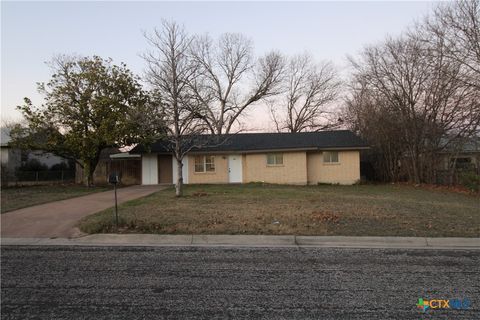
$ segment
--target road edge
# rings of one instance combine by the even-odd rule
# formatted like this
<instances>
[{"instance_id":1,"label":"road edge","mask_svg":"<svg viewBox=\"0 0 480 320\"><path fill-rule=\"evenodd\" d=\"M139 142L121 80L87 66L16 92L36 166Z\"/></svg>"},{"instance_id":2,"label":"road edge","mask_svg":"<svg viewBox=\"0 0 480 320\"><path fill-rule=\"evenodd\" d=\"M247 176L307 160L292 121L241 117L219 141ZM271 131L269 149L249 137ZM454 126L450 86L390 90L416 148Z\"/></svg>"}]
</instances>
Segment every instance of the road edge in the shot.
<instances>
[{"instance_id":1,"label":"road edge","mask_svg":"<svg viewBox=\"0 0 480 320\"><path fill-rule=\"evenodd\" d=\"M480 250L480 238L439 238L417 237L358 237L336 236L306 236L284 235L166 235L144 234L95 234L74 238L1 238L0 246L135 246L158 247L171 246L222 247L322 247L335 248L392 248L415 249L467 249Z\"/></svg>"}]
</instances>

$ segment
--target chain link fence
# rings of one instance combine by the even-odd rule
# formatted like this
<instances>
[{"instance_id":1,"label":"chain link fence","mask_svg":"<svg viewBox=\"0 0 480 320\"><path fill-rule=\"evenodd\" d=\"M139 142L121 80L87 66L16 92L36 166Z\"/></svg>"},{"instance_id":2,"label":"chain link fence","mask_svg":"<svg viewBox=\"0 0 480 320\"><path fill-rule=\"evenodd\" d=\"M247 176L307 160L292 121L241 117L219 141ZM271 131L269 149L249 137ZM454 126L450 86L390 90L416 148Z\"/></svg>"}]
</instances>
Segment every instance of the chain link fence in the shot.
<instances>
[{"instance_id":1,"label":"chain link fence","mask_svg":"<svg viewBox=\"0 0 480 320\"><path fill-rule=\"evenodd\" d=\"M17 185L34 185L38 184L59 183L73 183L75 180L75 170L52 170L30 171L17 170L14 175L2 175L2 185L8 185L6 186Z\"/></svg>"}]
</instances>

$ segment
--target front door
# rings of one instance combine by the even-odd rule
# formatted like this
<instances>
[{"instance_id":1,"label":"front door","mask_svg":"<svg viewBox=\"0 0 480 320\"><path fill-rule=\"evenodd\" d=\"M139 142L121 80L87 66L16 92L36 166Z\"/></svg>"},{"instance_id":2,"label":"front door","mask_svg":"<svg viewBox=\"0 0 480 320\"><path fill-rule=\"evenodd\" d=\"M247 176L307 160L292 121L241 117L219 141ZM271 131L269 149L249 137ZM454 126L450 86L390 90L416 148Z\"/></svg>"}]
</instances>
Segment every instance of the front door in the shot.
<instances>
[{"instance_id":1,"label":"front door","mask_svg":"<svg viewBox=\"0 0 480 320\"><path fill-rule=\"evenodd\" d=\"M158 155L158 183L161 184L171 184L173 183L173 179L172 156L170 155Z\"/></svg>"},{"instance_id":2,"label":"front door","mask_svg":"<svg viewBox=\"0 0 480 320\"><path fill-rule=\"evenodd\" d=\"M230 155L228 158L229 183L242 183L242 155Z\"/></svg>"}]
</instances>

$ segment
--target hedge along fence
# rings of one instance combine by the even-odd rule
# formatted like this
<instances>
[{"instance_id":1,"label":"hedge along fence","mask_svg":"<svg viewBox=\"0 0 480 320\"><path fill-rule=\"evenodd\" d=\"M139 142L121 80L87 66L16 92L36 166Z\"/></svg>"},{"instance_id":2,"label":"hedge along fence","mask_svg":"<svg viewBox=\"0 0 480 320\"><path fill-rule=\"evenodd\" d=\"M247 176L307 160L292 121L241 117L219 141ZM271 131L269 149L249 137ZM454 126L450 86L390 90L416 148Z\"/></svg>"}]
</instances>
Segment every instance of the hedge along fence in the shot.
<instances>
[{"instance_id":1,"label":"hedge along fence","mask_svg":"<svg viewBox=\"0 0 480 320\"><path fill-rule=\"evenodd\" d=\"M52 181L61 182L73 182L75 179L75 171L71 170L52 170L32 171L28 171L18 170L15 175L15 181L8 181L11 182L54 182Z\"/></svg>"},{"instance_id":2,"label":"hedge along fence","mask_svg":"<svg viewBox=\"0 0 480 320\"><path fill-rule=\"evenodd\" d=\"M480 190L480 168L474 169L457 170L453 172L446 170L439 170L435 171L435 184L446 185L461 185L468 189L472 191L479 192Z\"/></svg>"}]
</instances>

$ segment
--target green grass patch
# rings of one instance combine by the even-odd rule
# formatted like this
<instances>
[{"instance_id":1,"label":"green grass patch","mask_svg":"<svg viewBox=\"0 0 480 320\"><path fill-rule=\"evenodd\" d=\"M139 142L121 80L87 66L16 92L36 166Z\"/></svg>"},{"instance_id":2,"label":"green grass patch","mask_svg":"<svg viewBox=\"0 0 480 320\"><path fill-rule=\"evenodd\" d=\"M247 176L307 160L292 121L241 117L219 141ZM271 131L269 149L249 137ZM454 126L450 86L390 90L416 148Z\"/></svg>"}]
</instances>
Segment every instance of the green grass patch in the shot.
<instances>
[{"instance_id":1,"label":"green grass patch","mask_svg":"<svg viewBox=\"0 0 480 320\"><path fill-rule=\"evenodd\" d=\"M120 232L129 233L190 234L282 234L315 235L376 236L480 237L480 198L474 195L460 194L447 191L429 190L402 185L363 185L343 186L335 185L301 186L268 185L255 183L242 185L189 185L185 187L185 197L175 198L173 189L167 189L143 198L125 203L119 207ZM79 225L82 231L90 233L114 232L114 214L112 208L82 219Z\"/></svg>"}]
</instances>

